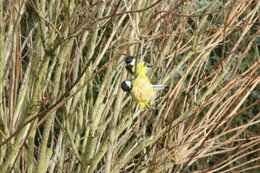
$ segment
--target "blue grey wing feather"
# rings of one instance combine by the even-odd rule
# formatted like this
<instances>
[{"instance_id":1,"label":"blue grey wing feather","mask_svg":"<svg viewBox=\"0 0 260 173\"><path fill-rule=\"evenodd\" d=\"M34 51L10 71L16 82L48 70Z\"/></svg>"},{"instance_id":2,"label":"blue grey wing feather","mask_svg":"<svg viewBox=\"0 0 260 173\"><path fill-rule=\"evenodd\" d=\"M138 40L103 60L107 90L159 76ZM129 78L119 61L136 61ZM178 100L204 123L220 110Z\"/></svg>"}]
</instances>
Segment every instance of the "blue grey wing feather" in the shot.
<instances>
[{"instance_id":1,"label":"blue grey wing feather","mask_svg":"<svg viewBox=\"0 0 260 173\"><path fill-rule=\"evenodd\" d=\"M161 90L165 89L166 85L153 85L153 89L156 90Z\"/></svg>"}]
</instances>

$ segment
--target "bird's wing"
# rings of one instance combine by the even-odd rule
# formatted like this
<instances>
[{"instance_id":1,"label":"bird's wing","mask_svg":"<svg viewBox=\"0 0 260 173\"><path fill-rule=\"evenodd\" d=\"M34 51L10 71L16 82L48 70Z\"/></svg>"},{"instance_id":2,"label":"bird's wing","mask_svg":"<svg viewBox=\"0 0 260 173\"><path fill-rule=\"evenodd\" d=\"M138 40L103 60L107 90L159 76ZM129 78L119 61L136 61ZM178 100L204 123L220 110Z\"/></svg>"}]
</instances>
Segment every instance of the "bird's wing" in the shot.
<instances>
[{"instance_id":1,"label":"bird's wing","mask_svg":"<svg viewBox=\"0 0 260 173\"><path fill-rule=\"evenodd\" d=\"M154 66L152 64L145 62L145 66L150 67L148 68L153 68Z\"/></svg>"},{"instance_id":2,"label":"bird's wing","mask_svg":"<svg viewBox=\"0 0 260 173\"><path fill-rule=\"evenodd\" d=\"M165 89L166 85L153 85L153 89L156 90L161 90Z\"/></svg>"},{"instance_id":3,"label":"bird's wing","mask_svg":"<svg viewBox=\"0 0 260 173\"><path fill-rule=\"evenodd\" d=\"M145 61L137 60L138 63L143 63L144 65L145 66L149 68L154 68L155 66Z\"/></svg>"}]
</instances>

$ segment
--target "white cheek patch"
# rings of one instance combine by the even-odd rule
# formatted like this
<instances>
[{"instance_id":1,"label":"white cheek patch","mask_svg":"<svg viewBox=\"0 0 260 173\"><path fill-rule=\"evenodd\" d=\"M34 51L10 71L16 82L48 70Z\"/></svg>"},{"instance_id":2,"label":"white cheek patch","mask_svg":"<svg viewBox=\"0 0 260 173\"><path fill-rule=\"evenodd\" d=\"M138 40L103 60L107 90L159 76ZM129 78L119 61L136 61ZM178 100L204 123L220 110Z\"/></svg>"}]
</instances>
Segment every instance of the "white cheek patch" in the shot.
<instances>
[{"instance_id":1,"label":"white cheek patch","mask_svg":"<svg viewBox=\"0 0 260 173\"><path fill-rule=\"evenodd\" d=\"M133 66L135 65L136 59L133 59L130 64Z\"/></svg>"},{"instance_id":2,"label":"white cheek patch","mask_svg":"<svg viewBox=\"0 0 260 173\"><path fill-rule=\"evenodd\" d=\"M125 81L126 85L131 89L131 81Z\"/></svg>"}]
</instances>

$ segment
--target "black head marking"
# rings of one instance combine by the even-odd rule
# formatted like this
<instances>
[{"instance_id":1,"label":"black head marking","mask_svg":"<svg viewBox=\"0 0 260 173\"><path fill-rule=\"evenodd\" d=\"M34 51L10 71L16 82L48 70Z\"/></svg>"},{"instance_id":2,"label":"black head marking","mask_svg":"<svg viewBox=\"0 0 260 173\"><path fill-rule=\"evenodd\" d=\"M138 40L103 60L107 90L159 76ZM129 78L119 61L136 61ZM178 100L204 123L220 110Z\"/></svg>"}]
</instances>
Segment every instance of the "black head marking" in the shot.
<instances>
[{"instance_id":1,"label":"black head marking","mask_svg":"<svg viewBox=\"0 0 260 173\"><path fill-rule=\"evenodd\" d=\"M136 58L131 56L127 56L125 59L125 63L128 64L132 64L132 61L136 59Z\"/></svg>"},{"instance_id":2,"label":"black head marking","mask_svg":"<svg viewBox=\"0 0 260 173\"><path fill-rule=\"evenodd\" d=\"M124 67L132 74L134 74L133 69L133 65L129 64L128 64Z\"/></svg>"},{"instance_id":3,"label":"black head marking","mask_svg":"<svg viewBox=\"0 0 260 173\"><path fill-rule=\"evenodd\" d=\"M121 87L123 90L123 91L127 92L131 93L130 92L132 88L132 82L130 80L126 80L121 83Z\"/></svg>"},{"instance_id":4,"label":"black head marking","mask_svg":"<svg viewBox=\"0 0 260 173\"><path fill-rule=\"evenodd\" d=\"M133 70L133 66L134 67L136 62L136 58L134 57L129 56L125 58L125 60L126 66L125 66L128 71L132 74L134 74Z\"/></svg>"}]
</instances>

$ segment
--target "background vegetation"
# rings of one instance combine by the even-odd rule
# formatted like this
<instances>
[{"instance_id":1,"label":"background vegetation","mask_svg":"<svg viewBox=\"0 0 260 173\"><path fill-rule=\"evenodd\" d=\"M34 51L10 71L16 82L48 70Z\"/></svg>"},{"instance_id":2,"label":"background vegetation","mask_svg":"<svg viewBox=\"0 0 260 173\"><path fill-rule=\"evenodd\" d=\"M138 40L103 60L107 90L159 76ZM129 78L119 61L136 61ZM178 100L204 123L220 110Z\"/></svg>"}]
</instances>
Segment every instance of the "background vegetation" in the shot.
<instances>
[{"instance_id":1,"label":"background vegetation","mask_svg":"<svg viewBox=\"0 0 260 173\"><path fill-rule=\"evenodd\" d=\"M147 1L131 0L100 1L68 0L59 1L53 0L2 0L0 4L0 57L0 162L1 172L71 172L183 172L255 172L259 169L260 149L259 104L260 94L259 90L260 44L259 10L260 2L256 0L231 0L227 1L207 0L151 0ZM135 56L157 66L149 75L154 84L167 84L167 89L157 93L153 102L155 110L142 109L132 102L130 97L120 89L121 82L130 77L124 68L123 58L127 55Z\"/></svg>"}]
</instances>

